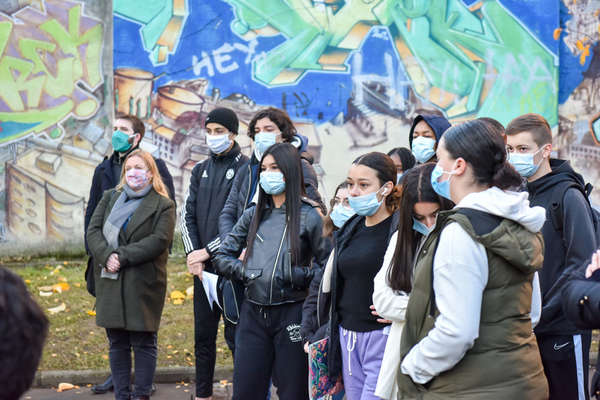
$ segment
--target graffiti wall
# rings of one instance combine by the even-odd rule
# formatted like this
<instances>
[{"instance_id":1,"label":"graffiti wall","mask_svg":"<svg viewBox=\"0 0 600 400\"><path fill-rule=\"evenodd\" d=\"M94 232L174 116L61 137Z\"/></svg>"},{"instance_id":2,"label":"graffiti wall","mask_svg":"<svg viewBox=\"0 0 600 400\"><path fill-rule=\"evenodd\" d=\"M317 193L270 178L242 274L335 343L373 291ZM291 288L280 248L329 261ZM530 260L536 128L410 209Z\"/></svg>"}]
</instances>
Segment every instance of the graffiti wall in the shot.
<instances>
[{"instance_id":1,"label":"graffiti wall","mask_svg":"<svg viewBox=\"0 0 600 400\"><path fill-rule=\"evenodd\" d=\"M112 8L110 2L56 0L8 0L0 3L0 242L10 240L15 242L52 240L65 241L80 241L82 237L83 218L92 174L95 166L110 150L109 138L112 113Z\"/></svg>"},{"instance_id":2,"label":"graffiti wall","mask_svg":"<svg viewBox=\"0 0 600 400\"><path fill-rule=\"evenodd\" d=\"M504 124L526 111L540 113L554 126L556 155L568 159L597 188L592 198L600 204L600 98L600 56L599 51L600 0L210 0L113 0L112 8L103 1L9 0L0 5L0 225L2 237L18 238L35 236L58 239L83 235L82 218L94 166L110 151L110 121L114 112L138 115L148 127L141 147L164 159L174 177L178 200L181 205L193 165L209 156L201 124L207 113L219 105L235 109L241 121L239 142L249 155L251 143L245 134L247 124L258 110L271 105L289 112L300 133L308 137L323 196L329 198L354 157L369 151L385 151L408 144L408 131L413 117L421 111L443 114L454 123L480 116L494 117Z\"/></svg>"}]
</instances>

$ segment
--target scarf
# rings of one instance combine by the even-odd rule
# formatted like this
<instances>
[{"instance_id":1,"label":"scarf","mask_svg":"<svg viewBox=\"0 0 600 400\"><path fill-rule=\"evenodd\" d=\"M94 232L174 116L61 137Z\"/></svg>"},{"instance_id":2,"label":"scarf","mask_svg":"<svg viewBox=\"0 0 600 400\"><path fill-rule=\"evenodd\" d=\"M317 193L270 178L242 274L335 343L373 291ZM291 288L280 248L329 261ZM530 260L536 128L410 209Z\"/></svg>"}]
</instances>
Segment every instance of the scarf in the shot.
<instances>
[{"instance_id":1,"label":"scarf","mask_svg":"<svg viewBox=\"0 0 600 400\"><path fill-rule=\"evenodd\" d=\"M114 204L104 224L102 232L110 248L114 250L118 248L118 237L121 229L138 208L143 199L149 192L153 188L151 183L141 190L136 192L127 185L123 185L123 190ZM111 273L103 269L102 272L102 277L106 277L112 279L118 279L118 273Z\"/></svg>"}]
</instances>

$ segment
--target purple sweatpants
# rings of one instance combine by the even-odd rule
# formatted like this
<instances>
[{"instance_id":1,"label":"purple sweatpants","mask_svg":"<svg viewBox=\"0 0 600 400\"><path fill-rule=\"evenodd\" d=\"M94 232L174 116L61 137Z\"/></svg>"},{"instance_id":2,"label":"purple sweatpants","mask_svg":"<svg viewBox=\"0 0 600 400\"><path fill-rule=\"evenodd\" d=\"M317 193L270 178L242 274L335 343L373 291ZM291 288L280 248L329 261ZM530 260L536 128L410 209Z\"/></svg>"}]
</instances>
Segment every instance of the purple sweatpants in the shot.
<instances>
[{"instance_id":1,"label":"purple sweatpants","mask_svg":"<svg viewBox=\"0 0 600 400\"><path fill-rule=\"evenodd\" d=\"M388 335L384 333L384 329L368 332L355 332L344 329L340 325L340 342L343 365L343 379L347 400L379 400L380 398L374 395Z\"/></svg>"}]
</instances>

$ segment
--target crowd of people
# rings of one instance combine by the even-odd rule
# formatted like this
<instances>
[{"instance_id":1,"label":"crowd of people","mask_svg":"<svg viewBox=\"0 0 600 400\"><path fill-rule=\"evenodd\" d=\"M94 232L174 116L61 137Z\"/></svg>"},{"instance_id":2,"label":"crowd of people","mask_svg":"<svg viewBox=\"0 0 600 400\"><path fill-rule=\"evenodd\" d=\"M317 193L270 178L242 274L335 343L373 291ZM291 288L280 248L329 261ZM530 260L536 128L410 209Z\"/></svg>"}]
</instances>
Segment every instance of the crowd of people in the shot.
<instances>
[{"instance_id":1,"label":"crowd of people","mask_svg":"<svg viewBox=\"0 0 600 400\"><path fill-rule=\"evenodd\" d=\"M600 219L589 201L590 188L566 161L553 158L551 128L537 113L518 116L505 127L491 118L478 118L452 126L442 115L418 115L407 133L410 147L363 154L347 165L347 178L338 185L327 208L321 196L306 137L299 134L285 111L274 108L262 110L249 122L248 134L254 146L250 159L243 154L236 140L240 123L234 111L217 107L203 121L210 157L193 167L179 221L188 269L194 276L194 317L196 382L194 400L212 398L218 324L223 317L226 341L234 358L233 398L265 400L274 385L280 399L485 399L589 399L588 374L591 329L600 325L597 282L600 278ZM115 399L148 399L155 388L153 380L157 356L157 336L167 288L166 265L176 223L172 178L163 161L138 148L144 134L144 124L134 116L120 116L114 121L113 153L95 169L86 216L86 247L90 256L86 277L89 292L96 296L97 325L106 328L112 377L91 389L99 394L114 386ZM206 281L217 279L216 299L206 289ZM130 383L133 350L136 382Z\"/></svg>"}]
</instances>

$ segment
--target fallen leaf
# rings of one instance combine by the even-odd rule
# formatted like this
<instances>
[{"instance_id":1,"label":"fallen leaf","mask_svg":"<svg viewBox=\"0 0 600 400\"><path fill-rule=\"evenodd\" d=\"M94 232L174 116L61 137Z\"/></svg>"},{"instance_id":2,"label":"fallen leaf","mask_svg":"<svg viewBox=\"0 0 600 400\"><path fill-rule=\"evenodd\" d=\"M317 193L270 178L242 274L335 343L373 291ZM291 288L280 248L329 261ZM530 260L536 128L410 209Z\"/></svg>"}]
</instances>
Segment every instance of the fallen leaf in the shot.
<instances>
[{"instance_id":1,"label":"fallen leaf","mask_svg":"<svg viewBox=\"0 0 600 400\"><path fill-rule=\"evenodd\" d=\"M88 310L87 313L90 316L96 316L96 311L92 310Z\"/></svg>"},{"instance_id":2,"label":"fallen leaf","mask_svg":"<svg viewBox=\"0 0 600 400\"><path fill-rule=\"evenodd\" d=\"M65 311L66 309L66 305L64 302L59 305L59 306L47 309L51 313L49 314L54 314Z\"/></svg>"},{"instance_id":3,"label":"fallen leaf","mask_svg":"<svg viewBox=\"0 0 600 400\"><path fill-rule=\"evenodd\" d=\"M54 275L58 273L59 273L59 272L63 267L61 265L57 265L55 269L50 272L50 275Z\"/></svg>"},{"instance_id":4,"label":"fallen leaf","mask_svg":"<svg viewBox=\"0 0 600 400\"><path fill-rule=\"evenodd\" d=\"M185 302L181 299L176 299L171 302L175 305L181 305Z\"/></svg>"},{"instance_id":5,"label":"fallen leaf","mask_svg":"<svg viewBox=\"0 0 600 400\"><path fill-rule=\"evenodd\" d=\"M51 291L47 292L49 291L41 291L40 289L39 294L42 297L48 297L53 295L53 292Z\"/></svg>"},{"instance_id":6,"label":"fallen leaf","mask_svg":"<svg viewBox=\"0 0 600 400\"><path fill-rule=\"evenodd\" d=\"M102 357L104 360L108 360L108 356L106 355L102 355Z\"/></svg>"},{"instance_id":7,"label":"fallen leaf","mask_svg":"<svg viewBox=\"0 0 600 400\"><path fill-rule=\"evenodd\" d=\"M25 283L30 284L31 284L31 280L27 279L26 278Z\"/></svg>"},{"instance_id":8,"label":"fallen leaf","mask_svg":"<svg viewBox=\"0 0 600 400\"><path fill-rule=\"evenodd\" d=\"M219 383L222 385L226 385L228 384L228 380L221 380Z\"/></svg>"},{"instance_id":9,"label":"fallen leaf","mask_svg":"<svg viewBox=\"0 0 600 400\"><path fill-rule=\"evenodd\" d=\"M78 389L79 387L79 386L68 383L59 383L58 387L57 392L61 392L74 389Z\"/></svg>"},{"instance_id":10,"label":"fallen leaf","mask_svg":"<svg viewBox=\"0 0 600 400\"><path fill-rule=\"evenodd\" d=\"M81 284L77 282L77 283L74 284L74 286L78 288L81 287Z\"/></svg>"},{"instance_id":11,"label":"fallen leaf","mask_svg":"<svg viewBox=\"0 0 600 400\"><path fill-rule=\"evenodd\" d=\"M185 298L185 296L182 292L177 290L173 290L170 295L170 297L174 304L180 304L182 303ZM181 303L176 303L174 302L178 300L182 301L181 302Z\"/></svg>"},{"instance_id":12,"label":"fallen leaf","mask_svg":"<svg viewBox=\"0 0 600 400\"><path fill-rule=\"evenodd\" d=\"M60 282L52 286L53 290L58 293L61 293L70 289L70 285L68 283L64 282Z\"/></svg>"}]
</instances>

